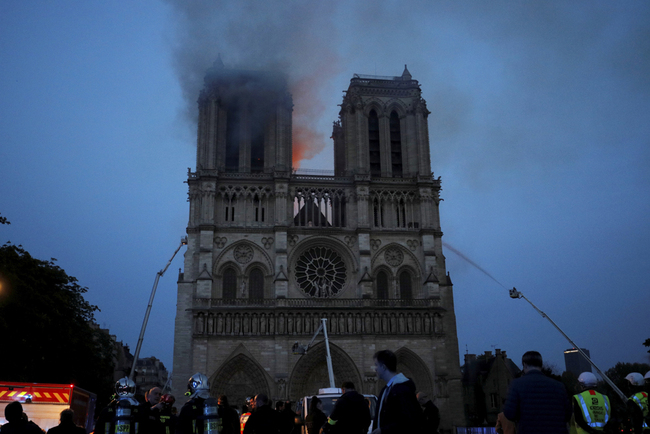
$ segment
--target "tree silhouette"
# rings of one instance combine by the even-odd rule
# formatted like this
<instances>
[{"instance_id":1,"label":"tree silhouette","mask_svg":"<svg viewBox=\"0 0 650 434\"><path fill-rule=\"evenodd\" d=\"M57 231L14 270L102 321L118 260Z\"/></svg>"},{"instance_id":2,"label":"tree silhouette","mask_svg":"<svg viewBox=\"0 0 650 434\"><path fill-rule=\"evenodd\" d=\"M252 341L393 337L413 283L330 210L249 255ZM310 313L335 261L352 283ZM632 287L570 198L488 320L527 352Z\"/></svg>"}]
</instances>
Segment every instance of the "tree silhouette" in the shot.
<instances>
[{"instance_id":1,"label":"tree silhouette","mask_svg":"<svg viewBox=\"0 0 650 434\"><path fill-rule=\"evenodd\" d=\"M108 334L101 331L95 323L93 313L99 308L88 303L83 296L87 289L79 285L76 278L67 275L64 270L55 264L56 259L45 261L34 258L20 246L5 244L0 249L0 332L3 355L0 359L0 370L4 381L41 382L74 384L97 394L100 400L109 396L112 385L113 362L112 357L113 346Z\"/></svg>"}]
</instances>

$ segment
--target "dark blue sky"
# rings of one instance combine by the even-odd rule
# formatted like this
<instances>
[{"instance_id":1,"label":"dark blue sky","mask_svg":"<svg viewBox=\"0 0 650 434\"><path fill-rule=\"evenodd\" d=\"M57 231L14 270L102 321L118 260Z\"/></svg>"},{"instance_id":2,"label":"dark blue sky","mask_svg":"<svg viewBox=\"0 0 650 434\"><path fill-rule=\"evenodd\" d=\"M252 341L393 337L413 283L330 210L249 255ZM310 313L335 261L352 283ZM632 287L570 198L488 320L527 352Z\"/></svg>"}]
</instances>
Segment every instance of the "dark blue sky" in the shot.
<instances>
[{"instance_id":1,"label":"dark blue sky","mask_svg":"<svg viewBox=\"0 0 650 434\"><path fill-rule=\"evenodd\" d=\"M22 245L35 257L58 259L58 264L89 288L87 299L101 308L97 321L134 349L156 271L162 269L184 235L188 214L186 175L195 165L195 103L204 72L220 52L227 66L251 69L272 68L287 72L294 92L294 123L315 133L301 168L332 169L331 125L352 74L401 75L405 64L420 83L431 113L429 120L433 172L442 179L441 223L445 242L464 253L507 287L515 286L557 322L604 370L619 362L649 362L643 340L650 338L648 272L650 254L650 3L642 2L331 1L233 2L166 1L108 2L86 1L9 1L0 3L0 213L12 222L0 227L0 238ZM563 371L563 352L570 344L523 300L510 300L507 291L447 249L447 266L453 280L460 352L478 353L500 347L519 363L523 351L536 349ZM141 356L159 356L171 370L178 257L160 282Z\"/></svg>"}]
</instances>

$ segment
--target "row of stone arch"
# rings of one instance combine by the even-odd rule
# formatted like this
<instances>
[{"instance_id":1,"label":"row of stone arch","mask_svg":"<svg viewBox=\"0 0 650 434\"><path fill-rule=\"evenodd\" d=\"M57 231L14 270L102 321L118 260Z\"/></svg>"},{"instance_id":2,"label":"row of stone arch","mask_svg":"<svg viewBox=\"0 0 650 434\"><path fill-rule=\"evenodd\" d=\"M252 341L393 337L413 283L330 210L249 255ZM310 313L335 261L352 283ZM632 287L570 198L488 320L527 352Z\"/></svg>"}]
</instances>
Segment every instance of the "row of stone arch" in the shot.
<instances>
[{"instance_id":1,"label":"row of stone arch","mask_svg":"<svg viewBox=\"0 0 650 434\"><path fill-rule=\"evenodd\" d=\"M211 393L214 397L224 393L228 398L231 405L241 406L247 397L263 393L275 400L288 400L295 401L301 397L311 395L317 392L319 388L329 387L329 383L325 356L326 352L324 343L319 343L310 349L308 353L298 359L290 374L276 373L274 379L260 364L244 345L240 345L231 355L210 377ZM353 360L342 348L330 343L330 349L336 386L345 381L352 381L360 392L377 395L384 384L374 373L362 372ZM430 369L417 354L406 347L402 347L395 352L398 362L398 370L414 381L418 390L434 395L434 386Z\"/></svg>"}]
</instances>

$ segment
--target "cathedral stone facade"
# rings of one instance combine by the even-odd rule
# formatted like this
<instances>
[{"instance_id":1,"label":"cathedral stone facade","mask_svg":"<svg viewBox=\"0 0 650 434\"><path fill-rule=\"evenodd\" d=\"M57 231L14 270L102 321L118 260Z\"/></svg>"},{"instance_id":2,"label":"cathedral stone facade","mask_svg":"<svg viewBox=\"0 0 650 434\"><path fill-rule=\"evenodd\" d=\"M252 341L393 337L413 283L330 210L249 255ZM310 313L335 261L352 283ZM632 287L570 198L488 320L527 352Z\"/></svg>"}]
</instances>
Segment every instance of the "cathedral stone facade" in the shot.
<instances>
[{"instance_id":1,"label":"cathedral stone facade","mask_svg":"<svg viewBox=\"0 0 650 434\"><path fill-rule=\"evenodd\" d=\"M266 73L233 70L216 63L206 74L204 87L200 95L196 171L188 173L190 212L184 270L179 276L174 348L173 384L175 394L180 397L190 376L200 371L209 377L213 394L227 394L231 403L241 405L245 397L264 392L274 400L293 400L312 394L329 383L322 335L303 357L291 353L294 342L309 343L322 318L326 318L336 386L349 379L364 393L378 394L383 385L373 370L373 353L389 348L398 356L398 370L414 380L418 389L436 397L442 416L442 428L463 425L462 391L452 284L446 269L442 248L439 212L440 181L431 172L427 119L429 114L419 86L405 67L402 76L388 77L354 75L342 102L339 118L333 128L335 168L331 176L292 170L292 99L283 76Z\"/></svg>"}]
</instances>

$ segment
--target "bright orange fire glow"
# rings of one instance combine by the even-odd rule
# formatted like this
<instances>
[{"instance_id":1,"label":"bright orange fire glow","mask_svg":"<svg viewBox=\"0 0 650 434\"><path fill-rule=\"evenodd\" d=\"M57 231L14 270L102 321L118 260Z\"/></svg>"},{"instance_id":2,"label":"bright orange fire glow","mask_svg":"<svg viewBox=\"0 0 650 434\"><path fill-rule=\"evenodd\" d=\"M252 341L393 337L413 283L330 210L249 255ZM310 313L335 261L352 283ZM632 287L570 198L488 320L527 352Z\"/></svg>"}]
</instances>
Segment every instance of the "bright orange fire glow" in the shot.
<instances>
[{"instance_id":1,"label":"bright orange fire glow","mask_svg":"<svg viewBox=\"0 0 650 434\"><path fill-rule=\"evenodd\" d=\"M322 150L325 145L322 135L316 132L309 127L294 125L293 132L293 144L292 163L294 168L299 168L302 160L307 159L311 159L315 155Z\"/></svg>"},{"instance_id":2,"label":"bright orange fire glow","mask_svg":"<svg viewBox=\"0 0 650 434\"><path fill-rule=\"evenodd\" d=\"M322 118L325 112L325 106L318 94L323 84L336 74L338 62L335 56L331 53L322 52L320 58L321 62L315 66L315 70L294 81L290 86L294 104L293 119L293 144L292 164L294 168L299 168L302 160L310 159L322 151L326 144L328 133L322 133L316 129L316 122Z\"/></svg>"}]
</instances>

